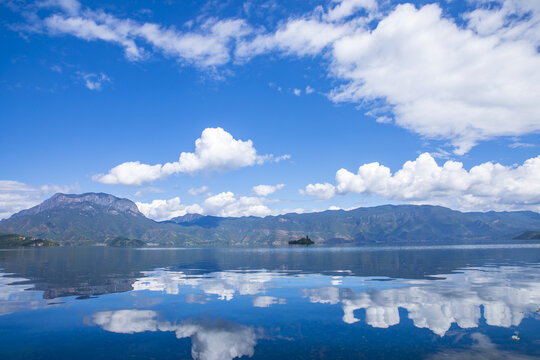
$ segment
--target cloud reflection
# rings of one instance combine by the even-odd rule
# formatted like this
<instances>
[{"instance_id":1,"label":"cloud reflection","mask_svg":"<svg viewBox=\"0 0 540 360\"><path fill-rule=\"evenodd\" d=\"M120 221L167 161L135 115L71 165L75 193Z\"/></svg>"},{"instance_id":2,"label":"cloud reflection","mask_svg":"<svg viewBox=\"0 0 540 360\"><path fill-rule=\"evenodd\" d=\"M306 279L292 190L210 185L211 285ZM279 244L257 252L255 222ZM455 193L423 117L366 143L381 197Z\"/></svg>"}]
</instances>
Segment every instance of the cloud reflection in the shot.
<instances>
[{"instance_id":1,"label":"cloud reflection","mask_svg":"<svg viewBox=\"0 0 540 360\"><path fill-rule=\"evenodd\" d=\"M525 316L534 312L540 302L540 274L526 268L516 267L502 267L500 268L485 268L467 269L459 273L440 275L438 280L403 280L393 282L396 287L384 289L367 288L357 292L347 288L329 287L308 288L301 291L312 303L341 304L344 313L342 321L351 324L360 320L354 316L356 310L365 309L365 323L378 328L385 328L400 323L399 307L405 309L416 327L429 329L440 336L444 336L454 322L461 328L477 328L481 315L481 306L484 310L483 315L487 324L493 326L507 327L519 325Z\"/></svg>"},{"instance_id":2,"label":"cloud reflection","mask_svg":"<svg viewBox=\"0 0 540 360\"><path fill-rule=\"evenodd\" d=\"M159 321L157 312L150 310L119 310L94 313L92 317L92 322L107 331L126 334L161 331L166 332L175 332L176 337L180 339L190 337L192 342L191 353L194 360L229 360L244 356L253 356L258 336L253 328L223 320L209 321L186 321L176 324L166 321Z\"/></svg>"},{"instance_id":3,"label":"cloud reflection","mask_svg":"<svg viewBox=\"0 0 540 360\"><path fill-rule=\"evenodd\" d=\"M507 327L519 325L525 316L534 312L540 302L540 272L524 267L504 267L485 267L464 269L459 272L442 275L437 275L437 279L413 280L396 280L381 282L374 278L364 278L352 276L300 275L283 272L253 271L246 272L236 271L215 272L203 275L188 275L182 272L174 272L161 269L146 273L146 277L138 280L132 285L135 290L163 291L169 294L178 294L182 286L189 286L203 294L186 296L186 301L203 303L212 297L228 301L239 295L253 295L253 306L261 308L286 303L286 299L268 295L270 288L278 288L284 278L289 288L301 288L301 294L311 302L333 305L340 304L343 310L343 321L350 324L360 321L355 314L356 310L365 309L365 323L377 328L386 328L400 323L400 308L405 309L416 327L428 329L443 337L454 323L462 329L477 328L482 317L489 326ZM330 286L305 288L306 284L320 284L322 281ZM349 289L346 284L356 285Z\"/></svg>"},{"instance_id":4,"label":"cloud reflection","mask_svg":"<svg viewBox=\"0 0 540 360\"><path fill-rule=\"evenodd\" d=\"M165 269L159 269L145 273L145 277L137 280L132 286L135 291L143 290L160 291L170 294L179 294L181 286L188 286L199 289L207 295L213 295L217 296L219 300L231 300L237 295L258 295L263 293L267 290L272 279L285 276L284 274L264 271L253 271L249 272L231 271L215 272L204 275L189 275L183 272L175 271L169 271ZM255 298L254 305L261 304L263 300ZM277 299L273 303L283 303L283 299Z\"/></svg>"}]
</instances>

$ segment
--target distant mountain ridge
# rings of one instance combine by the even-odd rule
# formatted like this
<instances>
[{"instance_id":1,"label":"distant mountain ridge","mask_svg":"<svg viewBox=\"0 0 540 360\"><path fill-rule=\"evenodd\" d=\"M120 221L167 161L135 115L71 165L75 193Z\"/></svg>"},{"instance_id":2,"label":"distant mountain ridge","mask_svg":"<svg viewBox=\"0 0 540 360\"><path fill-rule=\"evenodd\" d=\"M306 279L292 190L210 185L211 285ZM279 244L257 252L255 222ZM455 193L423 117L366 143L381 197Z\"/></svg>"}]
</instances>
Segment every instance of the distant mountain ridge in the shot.
<instances>
[{"instance_id":1,"label":"distant mountain ridge","mask_svg":"<svg viewBox=\"0 0 540 360\"><path fill-rule=\"evenodd\" d=\"M0 221L0 231L15 233L54 240L64 245L110 244L118 236L133 239L139 239L150 246L287 246L288 242L307 235L318 245L332 246L343 245L407 245L412 243L438 244L467 243L485 241L509 240L526 231L540 231L540 214L528 211L508 212L464 213L439 206L417 205L387 205L349 210L331 210L320 212L299 214L293 213L275 216L228 218L191 214L160 222L146 218L132 201L101 193L56 194L41 204L13 215L8 219Z\"/></svg>"}]
</instances>

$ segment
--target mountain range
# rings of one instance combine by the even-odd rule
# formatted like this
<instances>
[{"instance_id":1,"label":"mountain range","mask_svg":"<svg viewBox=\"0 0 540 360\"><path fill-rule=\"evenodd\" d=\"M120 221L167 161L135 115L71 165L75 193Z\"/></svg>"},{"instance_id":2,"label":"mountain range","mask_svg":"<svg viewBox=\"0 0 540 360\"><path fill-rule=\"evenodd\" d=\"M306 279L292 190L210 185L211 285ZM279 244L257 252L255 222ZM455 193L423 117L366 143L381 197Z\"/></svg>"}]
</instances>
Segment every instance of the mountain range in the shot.
<instances>
[{"instance_id":1,"label":"mountain range","mask_svg":"<svg viewBox=\"0 0 540 360\"><path fill-rule=\"evenodd\" d=\"M540 229L540 214L528 211L504 212L461 212L438 206L418 205L387 205L349 210L330 210L321 212L300 214L294 213L276 216L228 218L190 214L159 223L144 216L131 200L103 193L69 194L58 193L37 206L19 212L0 222L0 231L54 240L63 245L85 245L108 244L118 237L141 240L149 245L160 246L287 246L288 242L308 235L318 245L334 246L339 245L384 245L469 243L487 241L499 241L511 239L526 231L536 231Z\"/></svg>"}]
</instances>

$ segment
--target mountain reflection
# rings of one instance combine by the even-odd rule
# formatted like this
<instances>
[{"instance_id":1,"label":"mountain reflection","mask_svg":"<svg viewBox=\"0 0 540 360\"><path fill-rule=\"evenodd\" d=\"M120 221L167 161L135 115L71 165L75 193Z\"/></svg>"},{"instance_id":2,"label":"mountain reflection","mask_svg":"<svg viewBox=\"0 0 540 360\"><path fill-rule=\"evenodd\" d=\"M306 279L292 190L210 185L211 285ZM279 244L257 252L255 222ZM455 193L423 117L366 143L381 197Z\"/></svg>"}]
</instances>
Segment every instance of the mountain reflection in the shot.
<instances>
[{"instance_id":1,"label":"mountain reflection","mask_svg":"<svg viewBox=\"0 0 540 360\"><path fill-rule=\"evenodd\" d=\"M41 298L41 292L35 291L30 291L33 289L33 285L28 283L28 279L16 277L12 277L12 274L4 273L0 273L0 315L8 314L19 311L31 309L38 309L47 306L49 302Z\"/></svg>"},{"instance_id":2,"label":"mountain reflection","mask_svg":"<svg viewBox=\"0 0 540 360\"><path fill-rule=\"evenodd\" d=\"M379 328L385 328L400 323L399 307L405 309L416 327L429 329L440 336L444 336L454 322L461 328L473 328L478 327L482 306L484 319L488 325L504 327L517 326L527 314L533 314L540 301L540 274L527 268L515 267L487 268L466 269L459 273L440 275L438 280L402 280L393 282L396 287L387 289L366 288L356 292L348 288L327 287L309 288L301 290L311 303L334 304L341 304L343 311L343 321L350 324L360 321L355 316L355 310L365 309L365 322L371 326Z\"/></svg>"},{"instance_id":3,"label":"mountain reflection","mask_svg":"<svg viewBox=\"0 0 540 360\"><path fill-rule=\"evenodd\" d=\"M119 310L117 311L108 311L95 313L92 317L92 322L107 331L117 333L129 334L145 332L174 332L178 339L191 337L191 354L194 360L230 360L234 358L245 356L253 356L258 337L254 328L223 320L204 321L198 320L187 320L177 324L166 321L158 320L158 313L151 310Z\"/></svg>"}]
</instances>

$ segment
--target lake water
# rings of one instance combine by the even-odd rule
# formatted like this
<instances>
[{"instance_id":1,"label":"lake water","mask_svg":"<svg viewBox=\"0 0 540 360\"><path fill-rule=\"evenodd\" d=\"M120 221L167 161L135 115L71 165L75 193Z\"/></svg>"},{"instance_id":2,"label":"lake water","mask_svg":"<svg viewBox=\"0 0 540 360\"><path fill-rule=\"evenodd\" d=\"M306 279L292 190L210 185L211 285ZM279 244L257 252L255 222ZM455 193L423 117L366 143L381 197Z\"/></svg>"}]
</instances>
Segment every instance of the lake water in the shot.
<instances>
[{"instance_id":1,"label":"lake water","mask_svg":"<svg viewBox=\"0 0 540 360\"><path fill-rule=\"evenodd\" d=\"M66 248L0 251L0 359L180 359L225 360L236 358L279 359L540 359L540 245L519 245L508 247L503 246L422 248L332 249L312 248L290 249L144 249Z\"/></svg>"}]
</instances>

